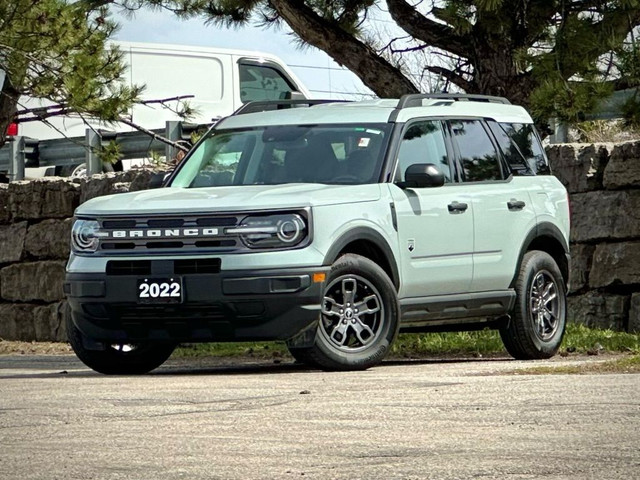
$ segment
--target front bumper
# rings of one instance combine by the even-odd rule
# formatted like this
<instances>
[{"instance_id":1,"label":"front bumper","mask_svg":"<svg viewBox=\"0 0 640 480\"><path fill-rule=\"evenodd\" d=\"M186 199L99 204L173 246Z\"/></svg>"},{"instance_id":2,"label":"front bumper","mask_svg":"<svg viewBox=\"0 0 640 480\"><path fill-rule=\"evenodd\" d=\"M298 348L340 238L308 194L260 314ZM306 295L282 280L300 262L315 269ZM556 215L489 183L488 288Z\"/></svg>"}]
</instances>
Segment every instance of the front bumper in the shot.
<instances>
[{"instance_id":1,"label":"front bumper","mask_svg":"<svg viewBox=\"0 0 640 480\"><path fill-rule=\"evenodd\" d=\"M88 338L101 342L133 343L142 341L187 342L281 340L289 339L314 326L318 321L323 283L313 281L315 273L328 273L329 267L278 269L262 271L233 271L208 274L177 274L166 267L172 262L154 266L152 275L91 273L67 273L64 288L71 310L71 318L78 329ZM180 277L183 288L183 302L178 304L140 304L137 297L137 281L149 277Z\"/></svg>"}]
</instances>

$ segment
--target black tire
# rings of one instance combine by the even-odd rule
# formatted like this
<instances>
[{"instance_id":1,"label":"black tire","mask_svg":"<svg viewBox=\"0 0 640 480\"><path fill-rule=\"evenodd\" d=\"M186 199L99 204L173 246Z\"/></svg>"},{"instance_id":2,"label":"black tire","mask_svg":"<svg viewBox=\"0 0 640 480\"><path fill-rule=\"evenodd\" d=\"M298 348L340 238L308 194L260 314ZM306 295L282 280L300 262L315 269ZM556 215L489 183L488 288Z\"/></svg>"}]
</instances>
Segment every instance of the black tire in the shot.
<instances>
[{"instance_id":1,"label":"black tire","mask_svg":"<svg viewBox=\"0 0 640 480\"><path fill-rule=\"evenodd\" d=\"M294 359L299 363L314 367L318 366L311 357L309 351L310 353L311 348L307 348L293 347L287 346L289 352Z\"/></svg>"},{"instance_id":2,"label":"black tire","mask_svg":"<svg viewBox=\"0 0 640 480\"><path fill-rule=\"evenodd\" d=\"M550 358L558 352L565 332L567 308L566 291L564 279L554 259L545 252L533 250L526 253L523 258L516 282L516 302L508 325L499 330L505 348L514 358L525 360Z\"/></svg>"},{"instance_id":3,"label":"black tire","mask_svg":"<svg viewBox=\"0 0 640 480\"><path fill-rule=\"evenodd\" d=\"M307 364L314 365L326 370L363 370L379 364L388 353L397 335L399 326L399 307L395 287L383 269L372 261L359 255L347 254L339 258L333 265L327 279L323 292L321 313L314 346L307 349L297 349L294 357Z\"/></svg>"},{"instance_id":4,"label":"black tire","mask_svg":"<svg viewBox=\"0 0 640 480\"><path fill-rule=\"evenodd\" d=\"M77 356L85 365L97 372L109 375L134 375L147 373L163 364L170 356L175 348L175 344L161 343L142 343L122 345L107 345L104 350L90 350L85 348L83 341L83 335L70 319L67 324L68 340Z\"/></svg>"}]
</instances>

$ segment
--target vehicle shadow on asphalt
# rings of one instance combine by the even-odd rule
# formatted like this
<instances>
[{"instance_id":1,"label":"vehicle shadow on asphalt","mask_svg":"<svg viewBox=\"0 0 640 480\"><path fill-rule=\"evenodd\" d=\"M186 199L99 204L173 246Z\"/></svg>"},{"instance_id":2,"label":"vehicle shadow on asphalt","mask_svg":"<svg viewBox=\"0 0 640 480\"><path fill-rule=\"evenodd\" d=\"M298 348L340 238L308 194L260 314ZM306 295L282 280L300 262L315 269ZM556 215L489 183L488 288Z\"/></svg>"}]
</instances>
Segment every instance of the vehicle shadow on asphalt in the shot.
<instances>
[{"instance_id":1,"label":"vehicle shadow on asphalt","mask_svg":"<svg viewBox=\"0 0 640 480\"><path fill-rule=\"evenodd\" d=\"M167 364L141 377L232 375L265 375L298 373L321 374L347 374L351 372L328 372L299 363L283 361L276 363L271 360L255 360L234 362L228 359L207 359L195 361L188 359L169 360ZM106 378L111 377L127 377L127 375L113 375L105 376L89 369L73 356L5 356L0 358L0 379L74 378L102 376ZM381 369L400 366L472 363L485 363L512 360L509 356L497 358L460 358L394 359L387 360L370 370ZM131 375L137 377L141 375Z\"/></svg>"}]
</instances>

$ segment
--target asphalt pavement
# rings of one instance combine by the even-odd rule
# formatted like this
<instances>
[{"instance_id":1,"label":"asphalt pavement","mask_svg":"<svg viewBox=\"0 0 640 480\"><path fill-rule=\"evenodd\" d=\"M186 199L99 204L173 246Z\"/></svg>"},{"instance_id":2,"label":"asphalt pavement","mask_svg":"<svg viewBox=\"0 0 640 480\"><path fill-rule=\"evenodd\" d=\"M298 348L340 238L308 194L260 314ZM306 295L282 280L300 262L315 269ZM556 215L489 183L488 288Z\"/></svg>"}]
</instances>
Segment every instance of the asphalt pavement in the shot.
<instances>
[{"instance_id":1,"label":"asphalt pavement","mask_svg":"<svg viewBox=\"0 0 640 480\"><path fill-rule=\"evenodd\" d=\"M599 361L598 357L535 362L484 359L387 362L365 372L327 373L296 365L233 360L222 365L201 360L171 361L151 374L137 377L102 376L87 369L72 356L0 356L0 480L52 479L383 479L640 479L640 375L531 375L521 370L529 367Z\"/></svg>"}]
</instances>

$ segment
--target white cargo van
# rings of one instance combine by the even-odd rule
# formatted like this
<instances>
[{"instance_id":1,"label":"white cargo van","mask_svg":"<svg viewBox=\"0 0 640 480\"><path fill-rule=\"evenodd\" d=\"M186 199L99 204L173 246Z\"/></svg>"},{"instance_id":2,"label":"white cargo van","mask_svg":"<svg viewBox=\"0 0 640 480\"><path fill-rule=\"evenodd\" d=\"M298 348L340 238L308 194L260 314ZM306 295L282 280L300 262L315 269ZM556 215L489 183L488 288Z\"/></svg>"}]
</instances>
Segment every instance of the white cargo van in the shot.
<instances>
[{"instance_id":1,"label":"white cargo van","mask_svg":"<svg viewBox=\"0 0 640 480\"><path fill-rule=\"evenodd\" d=\"M232 113L244 103L256 100L276 100L290 97L292 92L299 92L304 98L309 98L309 92L291 70L276 56L260 52L228 49L144 43L114 42L125 54L124 59L128 66L125 81L133 85L147 85L141 96L141 100L157 100L180 96L194 95L188 100L197 113L188 121L199 124L208 124ZM85 135L86 125L77 114L48 119L54 128L41 122L30 122L19 124L17 134L41 140L62 137L79 137ZM166 121L181 120L176 113L159 105L135 105L130 112L133 122L148 129L164 129ZM94 119L87 119L91 126L119 132L131 131L131 127L123 124L105 125ZM43 105L39 100L23 98L20 103L27 108ZM168 103L175 108L176 102Z\"/></svg>"}]
</instances>

